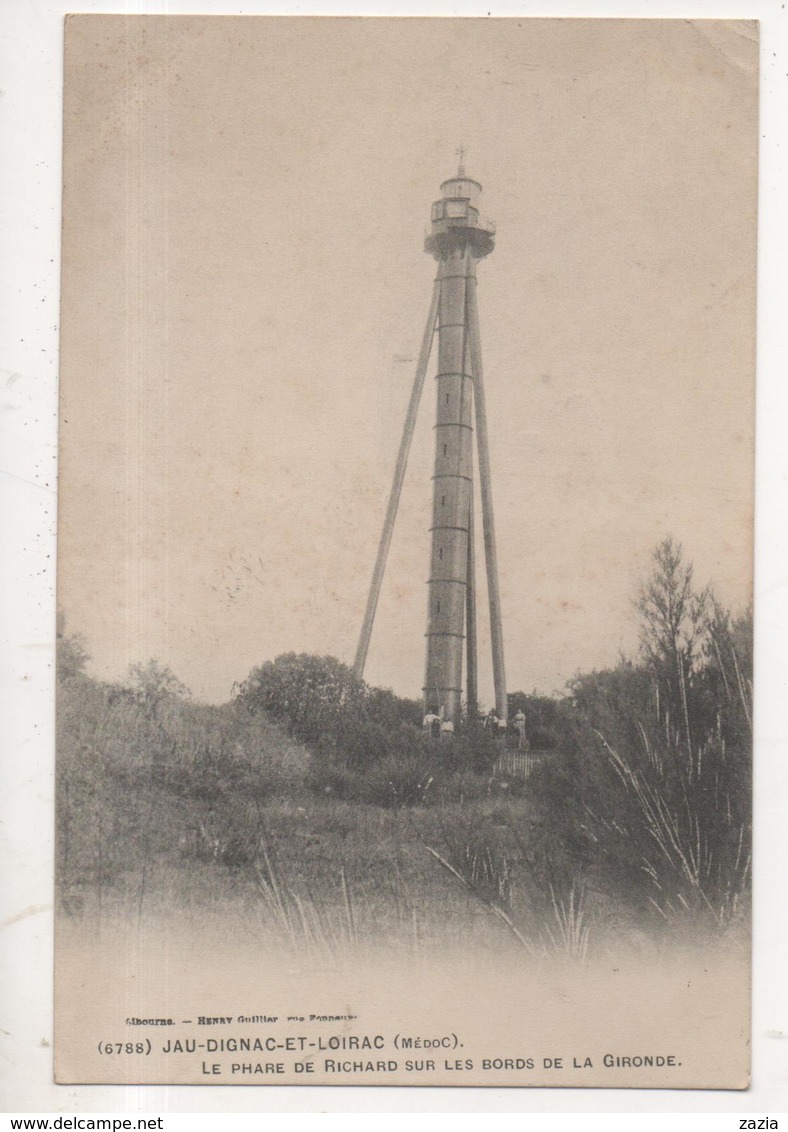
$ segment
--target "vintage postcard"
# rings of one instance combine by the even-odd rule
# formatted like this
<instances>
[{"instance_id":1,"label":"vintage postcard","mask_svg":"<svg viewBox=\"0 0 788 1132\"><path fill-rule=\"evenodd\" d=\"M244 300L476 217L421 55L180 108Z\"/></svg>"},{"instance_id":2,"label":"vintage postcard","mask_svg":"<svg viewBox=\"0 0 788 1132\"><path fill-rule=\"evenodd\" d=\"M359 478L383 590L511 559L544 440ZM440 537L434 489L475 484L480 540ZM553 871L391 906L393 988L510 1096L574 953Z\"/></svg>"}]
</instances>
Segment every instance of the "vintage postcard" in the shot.
<instances>
[{"instance_id":1,"label":"vintage postcard","mask_svg":"<svg viewBox=\"0 0 788 1132\"><path fill-rule=\"evenodd\" d=\"M58 605L56 1080L63 1083L455 1085L742 1089L749 1083L752 684L752 568L758 27L748 21L78 16L66 20Z\"/></svg>"}]
</instances>

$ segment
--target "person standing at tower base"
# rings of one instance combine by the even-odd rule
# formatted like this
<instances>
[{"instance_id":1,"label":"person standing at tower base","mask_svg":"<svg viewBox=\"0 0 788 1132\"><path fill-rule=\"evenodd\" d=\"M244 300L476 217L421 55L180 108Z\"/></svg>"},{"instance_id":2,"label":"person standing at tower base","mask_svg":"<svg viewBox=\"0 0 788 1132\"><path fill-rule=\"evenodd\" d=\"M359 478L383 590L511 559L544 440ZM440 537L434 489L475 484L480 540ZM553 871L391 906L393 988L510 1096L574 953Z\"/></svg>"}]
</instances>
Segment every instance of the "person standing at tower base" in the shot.
<instances>
[{"instance_id":1,"label":"person standing at tower base","mask_svg":"<svg viewBox=\"0 0 788 1132\"><path fill-rule=\"evenodd\" d=\"M517 749L521 751L528 751L529 745L526 735L526 717L524 712L521 707L515 715L513 721L516 730L518 734L518 744Z\"/></svg>"}]
</instances>

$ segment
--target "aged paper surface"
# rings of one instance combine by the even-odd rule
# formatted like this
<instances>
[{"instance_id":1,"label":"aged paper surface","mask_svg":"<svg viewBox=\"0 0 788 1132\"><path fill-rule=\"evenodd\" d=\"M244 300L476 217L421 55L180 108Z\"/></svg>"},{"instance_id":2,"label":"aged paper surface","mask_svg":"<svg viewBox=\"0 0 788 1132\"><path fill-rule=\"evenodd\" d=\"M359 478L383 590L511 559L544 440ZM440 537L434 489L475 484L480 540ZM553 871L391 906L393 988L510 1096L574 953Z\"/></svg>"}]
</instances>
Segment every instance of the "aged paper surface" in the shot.
<instances>
[{"instance_id":1,"label":"aged paper surface","mask_svg":"<svg viewBox=\"0 0 788 1132\"><path fill-rule=\"evenodd\" d=\"M757 26L739 21L430 20L73 16L67 21L66 50L59 551L57 1079L62 1082L429 1084L745 1088L749 1070L749 812ZM433 489L434 358L420 411L362 685L342 665L352 665L436 269L422 238L458 165L483 184L481 209L496 219L495 250L477 268L510 727L461 718L451 739L424 734L421 705ZM496 704L484 581L479 577L479 715Z\"/></svg>"}]
</instances>

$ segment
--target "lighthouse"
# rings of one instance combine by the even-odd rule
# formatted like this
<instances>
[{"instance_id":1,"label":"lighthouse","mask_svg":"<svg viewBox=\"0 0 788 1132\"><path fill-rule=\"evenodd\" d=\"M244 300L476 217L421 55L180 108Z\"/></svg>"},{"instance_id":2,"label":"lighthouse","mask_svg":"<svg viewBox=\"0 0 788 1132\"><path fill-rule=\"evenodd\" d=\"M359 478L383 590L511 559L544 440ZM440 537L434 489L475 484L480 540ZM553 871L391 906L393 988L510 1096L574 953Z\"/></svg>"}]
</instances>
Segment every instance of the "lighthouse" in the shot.
<instances>
[{"instance_id":1,"label":"lighthouse","mask_svg":"<svg viewBox=\"0 0 788 1132\"><path fill-rule=\"evenodd\" d=\"M437 335L435 439L427 610L426 657L423 691L424 710L456 725L460 722L464 697L470 717L477 715L477 671L474 488L474 437L475 433L490 614L490 628L496 715L505 728L507 716L505 669L486 408L476 292L476 263L495 249L495 225L480 215L481 184L466 175L462 150L457 174L440 185L441 198L433 203L424 248L438 263L431 304L423 339L356 656L355 672L362 677L414 430L434 339ZM463 683L463 659L467 663L467 682Z\"/></svg>"}]
</instances>

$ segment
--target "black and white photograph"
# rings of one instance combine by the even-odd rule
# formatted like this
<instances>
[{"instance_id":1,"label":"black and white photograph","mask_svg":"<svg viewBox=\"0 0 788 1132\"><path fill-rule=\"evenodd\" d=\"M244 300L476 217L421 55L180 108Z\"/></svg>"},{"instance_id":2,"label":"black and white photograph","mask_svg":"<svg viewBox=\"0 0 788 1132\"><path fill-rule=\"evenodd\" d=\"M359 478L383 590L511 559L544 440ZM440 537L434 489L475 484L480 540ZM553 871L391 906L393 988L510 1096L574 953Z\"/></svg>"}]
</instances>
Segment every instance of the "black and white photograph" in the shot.
<instances>
[{"instance_id":1,"label":"black and white photograph","mask_svg":"<svg viewBox=\"0 0 788 1132\"><path fill-rule=\"evenodd\" d=\"M74 15L66 19L58 512L55 1019L55 1079L62 1084L371 1085L746 1089L750 1079L756 222L758 143L758 23L747 20Z\"/></svg>"}]
</instances>

